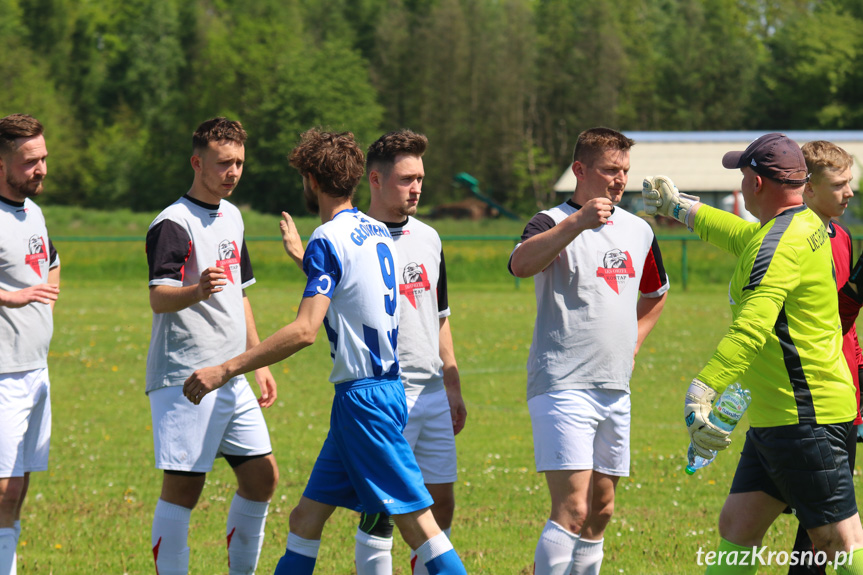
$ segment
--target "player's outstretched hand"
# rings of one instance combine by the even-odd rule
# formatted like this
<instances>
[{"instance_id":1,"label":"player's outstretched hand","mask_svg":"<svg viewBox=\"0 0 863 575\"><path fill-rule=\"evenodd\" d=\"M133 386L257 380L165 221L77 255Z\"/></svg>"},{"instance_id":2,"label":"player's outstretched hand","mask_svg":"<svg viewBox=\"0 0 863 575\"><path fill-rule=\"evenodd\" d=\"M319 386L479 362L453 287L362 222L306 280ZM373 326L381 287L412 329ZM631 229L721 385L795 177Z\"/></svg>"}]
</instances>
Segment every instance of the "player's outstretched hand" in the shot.
<instances>
[{"instance_id":1,"label":"player's outstretched hand","mask_svg":"<svg viewBox=\"0 0 863 575\"><path fill-rule=\"evenodd\" d=\"M685 420L692 443L697 453L702 457L709 459L713 457L712 451L722 451L730 445L730 432L721 429L710 422L709 417L716 394L715 390L696 378L691 382L685 397Z\"/></svg>"},{"instance_id":2,"label":"player's outstretched hand","mask_svg":"<svg viewBox=\"0 0 863 575\"><path fill-rule=\"evenodd\" d=\"M183 390L183 395L193 404L198 405L206 394L224 385L228 380L226 368L220 366L197 369L184 383Z\"/></svg>"},{"instance_id":3,"label":"player's outstretched hand","mask_svg":"<svg viewBox=\"0 0 863 575\"><path fill-rule=\"evenodd\" d=\"M570 217L579 217L579 227L585 229L595 229L605 224L611 216L613 204L610 199L603 197L599 197L587 201L581 208Z\"/></svg>"},{"instance_id":4,"label":"player's outstretched hand","mask_svg":"<svg viewBox=\"0 0 863 575\"><path fill-rule=\"evenodd\" d=\"M288 213L283 211L282 214L282 219L279 223L284 248L286 252L297 265L302 269L302 264L304 252L302 241L292 217Z\"/></svg>"},{"instance_id":5,"label":"player's outstretched hand","mask_svg":"<svg viewBox=\"0 0 863 575\"><path fill-rule=\"evenodd\" d=\"M673 218L690 228L692 222L687 220L691 210L701 200L697 196L680 193L671 179L665 176L649 177L644 178L642 193L645 211L649 215L660 215Z\"/></svg>"},{"instance_id":6,"label":"player's outstretched hand","mask_svg":"<svg viewBox=\"0 0 863 575\"><path fill-rule=\"evenodd\" d=\"M201 274L198 285L198 295L200 301L208 300L213 294L221 291L227 282L227 276L222 268L216 267L207 267Z\"/></svg>"},{"instance_id":7,"label":"player's outstretched hand","mask_svg":"<svg viewBox=\"0 0 863 575\"><path fill-rule=\"evenodd\" d=\"M28 287L20 290L0 292L0 305L11 308L19 308L32 303L50 304L58 299L59 291L59 286L46 283Z\"/></svg>"},{"instance_id":8,"label":"player's outstretched hand","mask_svg":"<svg viewBox=\"0 0 863 575\"><path fill-rule=\"evenodd\" d=\"M261 395L258 399L259 406L262 408L268 408L274 403L277 397L277 384L268 366L255 370L255 378L261 391Z\"/></svg>"}]
</instances>

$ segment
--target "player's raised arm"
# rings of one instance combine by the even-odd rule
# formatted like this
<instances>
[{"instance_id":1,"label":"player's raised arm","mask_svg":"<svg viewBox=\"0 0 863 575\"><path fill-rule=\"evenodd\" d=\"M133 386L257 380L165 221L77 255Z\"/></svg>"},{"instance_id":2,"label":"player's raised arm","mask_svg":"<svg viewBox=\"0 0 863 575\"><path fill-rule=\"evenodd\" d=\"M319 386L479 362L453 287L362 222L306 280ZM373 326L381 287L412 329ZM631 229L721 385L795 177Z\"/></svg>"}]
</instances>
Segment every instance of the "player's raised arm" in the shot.
<instances>
[{"instance_id":1,"label":"player's raised arm","mask_svg":"<svg viewBox=\"0 0 863 575\"><path fill-rule=\"evenodd\" d=\"M288 213L283 211L282 214L282 219L279 223L284 248L287 254L302 271L303 263L304 250L301 238L292 217Z\"/></svg>"},{"instance_id":2,"label":"player's raised arm","mask_svg":"<svg viewBox=\"0 0 863 575\"><path fill-rule=\"evenodd\" d=\"M222 268L216 267L209 267L204 270L197 284L180 287L160 285L151 286L149 294L151 309L156 313L176 312L189 307L197 303L208 300L212 295L221 291L226 283L227 277Z\"/></svg>"},{"instance_id":3,"label":"player's raised arm","mask_svg":"<svg viewBox=\"0 0 863 575\"><path fill-rule=\"evenodd\" d=\"M512 254L510 262L510 269L516 277L524 278L531 277L547 268L558 256L563 249L585 230L597 228L605 224L611 215L613 204L608 198L601 197L588 200L583 207L552 228L526 239Z\"/></svg>"}]
</instances>

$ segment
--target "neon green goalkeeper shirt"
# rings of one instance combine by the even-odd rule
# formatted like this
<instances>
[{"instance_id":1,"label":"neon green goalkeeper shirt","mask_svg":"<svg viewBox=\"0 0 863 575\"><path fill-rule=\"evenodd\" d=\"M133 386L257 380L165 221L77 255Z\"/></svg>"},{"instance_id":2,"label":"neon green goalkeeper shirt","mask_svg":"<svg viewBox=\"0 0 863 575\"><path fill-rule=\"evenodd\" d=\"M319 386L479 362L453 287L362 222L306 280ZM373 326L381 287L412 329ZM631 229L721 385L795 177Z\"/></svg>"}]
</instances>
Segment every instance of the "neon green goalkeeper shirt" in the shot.
<instances>
[{"instance_id":1,"label":"neon green goalkeeper shirt","mask_svg":"<svg viewBox=\"0 0 863 575\"><path fill-rule=\"evenodd\" d=\"M771 427L804 422L826 424L850 421L856 417L855 390L842 351L842 336L838 312L837 291L829 238L820 218L804 205L786 210L764 225L746 222L727 212L702 205L695 216L694 230L702 239L738 257L737 264L729 285L729 297L733 321L712 357L697 377L720 393L736 380L752 392L752 402L748 412L752 427Z\"/></svg>"}]
</instances>

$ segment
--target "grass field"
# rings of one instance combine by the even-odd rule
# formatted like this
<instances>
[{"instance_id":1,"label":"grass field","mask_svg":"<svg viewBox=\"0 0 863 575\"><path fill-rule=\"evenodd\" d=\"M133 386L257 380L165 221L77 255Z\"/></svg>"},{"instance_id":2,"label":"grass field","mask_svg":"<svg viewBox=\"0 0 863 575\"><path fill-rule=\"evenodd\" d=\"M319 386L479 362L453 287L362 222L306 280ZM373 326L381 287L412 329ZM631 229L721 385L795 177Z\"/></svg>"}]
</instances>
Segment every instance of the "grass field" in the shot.
<instances>
[{"instance_id":1,"label":"grass field","mask_svg":"<svg viewBox=\"0 0 863 575\"><path fill-rule=\"evenodd\" d=\"M55 332L50 359L54 421L50 472L35 474L22 518L23 528L19 550L19 573L84 574L153 573L149 529L162 475L154 469L149 404L142 390L150 326L143 243L57 243L63 259L63 287L55 314ZM504 271L511 244L506 242L445 244L451 275L452 326L469 414L466 428L458 438L460 472L453 540L470 573L530 574L534 545L549 510L543 477L533 471L532 439L526 404L524 367L531 338L535 310L532 282L524 281L518 289ZM717 543L716 522L742 443L742 432L735 433L735 446L694 477L683 474L687 436L682 420L682 397L688 382L708 358L729 320L724 284L696 285L687 292L673 288L664 314L639 357L633 379L632 475L620 482L616 514L606 534L604 573L649 574L687 574L703 572L695 563L697 549L713 550ZM283 552L290 510L298 499L327 430L332 387L327 381L331 365L321 333L317 344L272 369L280 385L278 402L266 414L282 479L270 510L259 573L270 573ZM248 291L262 337L294 319L301 292L300 273L288 266L277 242L254 242L251 247L259 282ZM227 573L223 523L233 494L233 477L225 462L218 461L191 521L192 573ZM352 574L354 513L338 511L326 529L316 574ZM795 519L783 516L772 529L766 543L773 550L789 549L796 527ZM397 539L394 551L396 573L409 574L406 545ZM786 568L766 567L759 573L784 573ZM267 217L261 227L277 220Z\"/></svg>"}]
</instances>

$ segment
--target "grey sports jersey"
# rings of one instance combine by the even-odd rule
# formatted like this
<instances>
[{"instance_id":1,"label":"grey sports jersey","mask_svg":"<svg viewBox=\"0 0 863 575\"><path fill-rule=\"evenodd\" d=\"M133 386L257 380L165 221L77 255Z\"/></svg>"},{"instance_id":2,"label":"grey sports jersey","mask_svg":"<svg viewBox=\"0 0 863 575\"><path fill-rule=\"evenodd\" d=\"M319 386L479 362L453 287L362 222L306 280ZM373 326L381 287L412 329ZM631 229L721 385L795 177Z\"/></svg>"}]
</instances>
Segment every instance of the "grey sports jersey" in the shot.
<instances>
[{"instance_id":1,"label":"grey sports jersey","mask_svg":"<svg viewBox=\"0 0 863 575\"><path fill-rule=\"evenodd\" d=\"M628 391L637 336L636 306L639 292L645 297L659 297L669 289L669 283L652 229L645 221L616 206L607 223L599 228L584 231L571 242L546 269L534 276L537 314L527 367L528 373L527 397L564 389L610 389ZM527 227L521 241L554 227L581 207L570 201L535 215Z\"/></svg>"},{"instance_id":2,"label":"grey sports jersey","mask_svg":"<svg viewBox=\"0 0 863 575\"><path fill-rule=\"evenodd\" d=\"M244 241L244 228L241 214L235 206L224 200L217 206L205 204L184 196L161 213L151 224L147 236L147 254L150 273L149 286L162 285L180 287L197 284L203 269L216 266L224 269L228 280L222 291L214 294L208 299L177 312L154 313L151 340L147 362L146 393L168 386L181 386L189 375L199 368L217 364L246 351L246 326L242 290L255 282Z\"/></svg>"},{"instance_id":3,"label":"grey sports jersey","mask_svg":"<svg viewBox=\"0 0 863 575\"><path fill-rule=\"evenodd\" d=\"M48 237L44 217L39 207L29 199L19 203L0 198L0 290L15 291L47 282L49 269L59 266L59 258ZM53 330L53 317L51 308L48 304L32 303L19 308L0 307L0 373L11 373L47 367L47 358Z\"/></svg>"},{"instance_id":4,"label":"grey sports jersey","mask_svg":"<svg viewBox=\"0 0 863 575\"><path fill-rule=\"evenodd\" d=\"M443 364L439 352L440 319L450 315L447 297L446 273L440 237L433 228L409 216L403 224L387 224L395 244L399 266L397 271L400 299L399 305L400 309L398 347L399 360L402 371L402 379L407 395L417 395L443 389Z\"/></svg>"}]
</instances>

